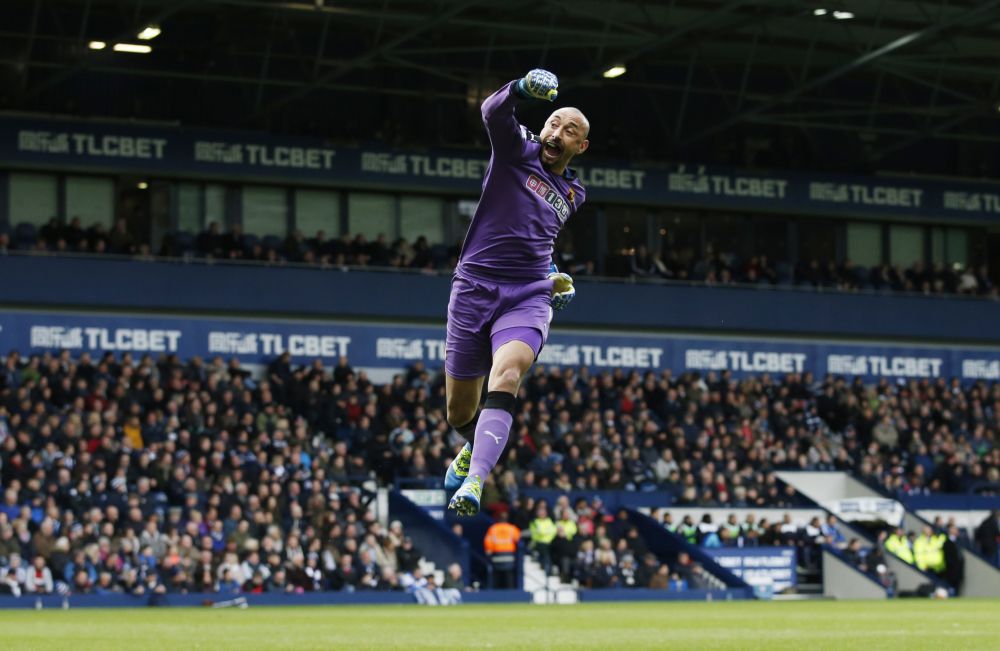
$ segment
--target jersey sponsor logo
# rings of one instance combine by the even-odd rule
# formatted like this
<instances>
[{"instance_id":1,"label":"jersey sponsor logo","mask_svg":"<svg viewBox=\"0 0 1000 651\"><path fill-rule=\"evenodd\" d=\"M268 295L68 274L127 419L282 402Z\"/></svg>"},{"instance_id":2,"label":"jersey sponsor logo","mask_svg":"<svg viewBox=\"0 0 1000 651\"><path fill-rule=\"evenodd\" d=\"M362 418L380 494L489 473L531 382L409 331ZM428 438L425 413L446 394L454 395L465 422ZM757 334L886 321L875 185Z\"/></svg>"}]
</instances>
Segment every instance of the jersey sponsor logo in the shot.
<instances>
[{"instance_id":1,"label":"jersey sponsor logo","mask_svg":"<svg viewBox=\"0 0 1000 651\"><path fill-rule=\"evenodd\" d=\"M561 224L566 222L570 215L571 210L569 205L565 199L550 185L532 173L528 178L526 184L529 189L543 199L555 212Z\"/></svg>"}]
</instances>

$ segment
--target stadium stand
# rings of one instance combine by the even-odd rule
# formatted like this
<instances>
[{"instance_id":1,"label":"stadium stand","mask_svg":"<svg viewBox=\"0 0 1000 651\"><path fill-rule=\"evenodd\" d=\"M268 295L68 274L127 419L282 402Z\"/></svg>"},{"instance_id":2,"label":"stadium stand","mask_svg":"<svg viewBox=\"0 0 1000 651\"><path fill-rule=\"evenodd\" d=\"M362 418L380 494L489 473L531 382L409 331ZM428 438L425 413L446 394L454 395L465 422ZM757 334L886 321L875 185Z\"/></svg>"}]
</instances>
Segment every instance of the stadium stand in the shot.
<instances>
[{"instance_id":1,"label":"stadium stand","mask_svg":"<svg viewBox=\"0 0 1000 651\"><path fill-rule=\"evenodd\" d=\"M363 482L437 486L459 441L444 422L442 381L418 364L386 385L375 385L343 359L332 369L316 363L294 369L286 354L274 359L259 379L235 361L105 354L99 359L64 352L23 357L13 350L0 366L0 556L4 586L11 592L42 590L157 592L423 588L419 555L398 525L383 529L365 503ZM484 489L483 504L492 514L507 510L544 565L585 586L697 586L697 570L681 560L665 567L649 558L641 536L621 513L605 514L599 504L562 499L549 506L523 494L535 488L669 490L678 506L793 507L803 499L773 476L776 469L845 469L899 495L998 489L998 451L994 445L1000 386L917 382L868 386L836 377L818 381L806 375L763 376L737 382L726 374L643 375L623 370L603 374L538 367L523 385L514 446ZM816 544L846 545L817 520L802 528L775 523L714 524L678 523L675 532L702 546L747 546L788 543L800 548L800 563L816 566ZM965 540L996 561L996 513ZM948 569L934 553L907 561L946 576ZM870 568L872 550L863 555L848 544L845 551ZM951 527L940 521L933 536L946 536Z\"/></svg>"},{"instance_id":2,"label":"stadium stand","mask_svg":"<svg viewBox=\"0 0 1000 651\"><path fill-rule=\"evenodd\" d=\"M812 259L793 265L786 261L772 261L765 255L744 256L709 245L700 257L670 247L657 255L641 245L620 256L624 264L611 264L603 275L647 282L676 282L721 286L741 285L810 288L818 290L852 292L864 291L917 293L925 295L954 294L998 299L1000 291L994 284L987 266L913 263L909 266L882 264L867 268L850 262ZM456 266L461 242L449 245L418 236L412 243L401 237L389 242L382 233L370 241L362 234L329 237L323 230L308 238L296 229L285 238L248 234L237 224L224 234L217 222L210 223L207 230L196 235L181 230L164 236L156 258L198 258L270 265L295 264L339 269L360 268L412 269L427 272L447 272ZM125 219L118 219L110 233L98 222L84 229L78 216L63 225L55 216L37 231L30 223L18 223L13 238L0 231L0 255L9 251L63 254L109 254L130 256L138 260L153 260L150 242L139 242L128 231ZM555 255L565 269L579 278L597 277L596 262L572 254L572 247L563 242Z\"/></svg>"}]
</instances>

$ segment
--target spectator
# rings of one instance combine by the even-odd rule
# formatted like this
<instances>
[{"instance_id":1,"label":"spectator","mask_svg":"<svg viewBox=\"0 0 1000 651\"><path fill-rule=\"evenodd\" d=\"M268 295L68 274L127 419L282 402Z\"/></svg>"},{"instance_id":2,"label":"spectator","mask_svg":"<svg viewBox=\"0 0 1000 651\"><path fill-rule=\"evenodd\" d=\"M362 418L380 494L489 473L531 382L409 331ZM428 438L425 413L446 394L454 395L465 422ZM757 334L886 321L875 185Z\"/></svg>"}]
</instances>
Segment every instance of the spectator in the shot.
<instances>
[{"instance_id":1,"label":"spectator","mask_svg":"<svg viewBox=\"0 0 1000 651\"><path fill-rule=\"evenodd\" d=\"M544 568L548 571L552 564L551 545L557 534L557 527L549 515L547 505L544 501L540 501L535 508L534 517L530 524L531 548Z\"/></svg>"},{"instance_id":2,"label":"spectator","mask_svg":"<svg viewBox=\"0 0 1000 651\"><path fill-rule=\"evenodd\" d=\"M521 534L519 529L508 522L510 516L506 510L500 510L497 515L497 520L487 531L484 541L484 550L492 565L494 587L498 589L514 589L516 572L516 553Z\"/></svg>"},{"instance_id":3,"label":"spectator","mask_svg":"<svg viewBox=\"0 0 1000 651\"><path fill-rule=\"evenodd\" d=\"M54 582L51 572L47 566L45 559L41 556L36 556L33 561L32 567L26 572L23 582L23 587L26 592L40 594L51 594L54 590ZM86 572L80 572L86 586Z\"/></svg>"},{"instance_id":4,"label":"spectator","mask_svg":"<svg viewBox=\"0 0 1000 651\"><path fill-rule=\"evenodd\" d=\"M107 248L110 253L124 255L128 255L134 253L136 248L134 241L127 228L127 221L123 218L119 218L115 221L115 225L107 239Z\"/></svg>"}]
</instances>

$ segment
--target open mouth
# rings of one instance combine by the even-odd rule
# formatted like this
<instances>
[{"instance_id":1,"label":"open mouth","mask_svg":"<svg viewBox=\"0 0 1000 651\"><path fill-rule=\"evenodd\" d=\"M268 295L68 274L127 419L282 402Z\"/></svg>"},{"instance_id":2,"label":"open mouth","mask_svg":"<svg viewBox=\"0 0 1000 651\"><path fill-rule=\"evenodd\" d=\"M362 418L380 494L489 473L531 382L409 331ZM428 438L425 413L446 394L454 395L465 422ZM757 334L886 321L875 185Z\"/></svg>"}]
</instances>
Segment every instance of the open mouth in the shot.
<instances>
[{"instance_id":1,"label":"open mouth","mask_svg":"<svg viewBox=\"0 0 1000 651\"><path fill-rule=\"evenodd\" d=\"M544 161L551 163L559 159L563 152L563 148L561 144L554 140L549 140L544 143L541 153Z\"/></svg>"}]
</instances>

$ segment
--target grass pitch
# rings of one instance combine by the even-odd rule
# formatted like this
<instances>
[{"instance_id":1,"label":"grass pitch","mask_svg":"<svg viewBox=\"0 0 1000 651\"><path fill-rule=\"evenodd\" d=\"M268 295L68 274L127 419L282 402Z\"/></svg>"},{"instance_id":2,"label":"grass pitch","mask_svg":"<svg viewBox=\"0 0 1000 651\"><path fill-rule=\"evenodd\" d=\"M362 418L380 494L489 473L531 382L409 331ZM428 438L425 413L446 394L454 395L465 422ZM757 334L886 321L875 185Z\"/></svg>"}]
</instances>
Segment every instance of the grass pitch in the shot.
<instances>
[{"instance_id":1,"label":"grass pitch","mask_svg":"<svg viewBox=\"0 0 1000 651\"><path fill-rule=\"evenodd\" d=\"M582 604L574 606L478 605L433 608L417 606L254 607L245 610L180 608L110 610L0 611L0 649L129 650L256 649L426 649L481 648L504 649L602 649L775 650L842 651L851 649L909 651L953 649L993 651L1000 647L1000 600L903 600L886 602L763 603L759 602Z\"/></svg>"}]
</instances>

